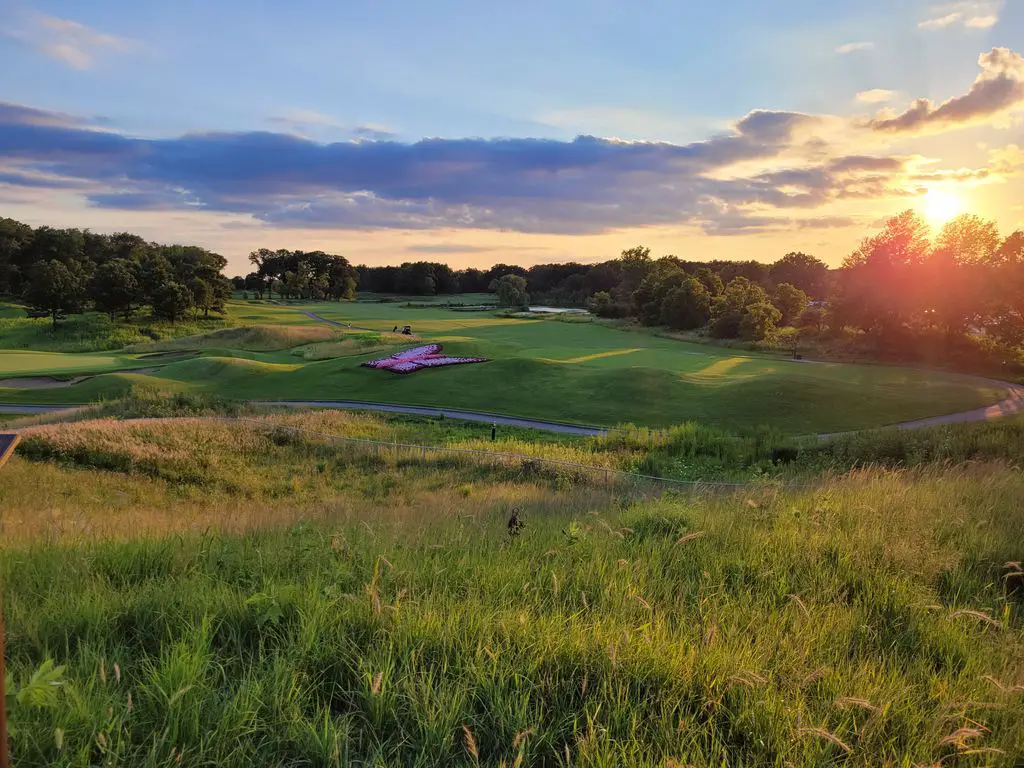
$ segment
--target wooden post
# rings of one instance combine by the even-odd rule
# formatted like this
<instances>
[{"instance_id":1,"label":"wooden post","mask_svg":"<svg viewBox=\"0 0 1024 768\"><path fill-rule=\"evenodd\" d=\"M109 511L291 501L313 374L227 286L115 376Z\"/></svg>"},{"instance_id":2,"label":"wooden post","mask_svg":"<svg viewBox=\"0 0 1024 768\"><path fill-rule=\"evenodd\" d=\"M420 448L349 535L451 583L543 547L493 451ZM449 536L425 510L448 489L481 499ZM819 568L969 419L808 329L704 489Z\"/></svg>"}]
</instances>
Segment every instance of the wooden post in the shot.
<instances>
[{"instance_id":1,"label":"wooden post","mask_svg":"<svg viewBox=\"0 0 1024 768\"><path fill-rule=\"evenodd\" d=\"M2 582L0 582L0 768L8 768L9 764L6 703L5 676L5 636L3 616L3 595ZM0 468L13 453L20 439L18 434L7 433L9 434L0 434Z\"/></svg>"}]
</instances>

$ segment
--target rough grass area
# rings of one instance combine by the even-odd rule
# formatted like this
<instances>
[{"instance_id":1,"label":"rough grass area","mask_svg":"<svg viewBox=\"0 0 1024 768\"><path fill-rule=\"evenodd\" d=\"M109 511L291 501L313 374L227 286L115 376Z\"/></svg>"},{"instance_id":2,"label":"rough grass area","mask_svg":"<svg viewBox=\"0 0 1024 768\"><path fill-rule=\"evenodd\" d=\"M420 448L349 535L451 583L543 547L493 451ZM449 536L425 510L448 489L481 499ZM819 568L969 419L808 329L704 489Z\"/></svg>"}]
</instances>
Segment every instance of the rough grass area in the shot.
<instances>
[{"instance_id":1,"label":"rough grass area","mask_svg":"<svg viewBox=\"0 0 1024 768\"><path fill-rule=\"evenodd\" d=\"M90 541L3 551L13 753L17 765L501 765L904 765L1013 766L1024 751L1024 641L1021 598L1003 565L1022 556L1022 479L1017 473L979 470L859 473L798 494L765 493L619 504L576 490L535 494L522 484L504 498L444 493L447 505L397 506L423 479L393 469L375 476L390 489L345 523L316 507L286 528L231 535L216 530L120 543ZM526 530L511 541L504 527L512 498L525 509Z\"/></svg>"},{"instance_id":2,"label":"rough grass area","mask_svg":"<svg viewBox=\"0 0 1024 768\"><path fill-rule=\"evenodd\" d=\"M223 327L232 322L229 318L191 318L175 323L171 323L145 315L139 316L128 322L121 320L112 321L106 314L94 312L71 316L60 322L55 332L48 318L28 318L23 308L6 305L6 310L0 313L0 349L13 349L83 353L116 350L129 346L196 334Z\"/></svg>"},{"instance_id":3,"label":"rough grass area","mask_svg":"<svg viewBox=\"0 0 1024 768\"><path fill-rule=\"evenodd\" d=\"M169 398L138 390L124 400L82 410L64 424L47 415L14 422L25 439L0 482L10 718L15 765L502 765L668 766L901 765L1014 766L1024 750L1024 475L1006 463L1019 449L1020 420L920 432L901 460L915 469L864 469L838 476L808 477L806 470L895 456L885 439L869 457L867 435L856 436L858 452L808 450L774 471L784 481L793 471L810 485L794 490L760 482L737 490L667 495L658 486L601 482L601 475L553 469L532 460L498 461L334 441L330 437L432 445L617 467L718 456L726 465L770 444L770 435L728 436L695 424L668 430L626 428L600 440L511 432L491 443L487 425L328 411L263 412L182 394ZM506 524L513 509L527 523L521 534L510 538Z\"/></svg>"},{"instance_id":4,"label":"rough grass area","mask_svg":"<svg viewBox=\"0 0 1024 768\"><path fill-rule=\"evenodd\" d=\"M890 467L914 466L936 462L961 463L971 461L1005 460L1019 467L1024 463L1024 416L1013 416L984 422L966 423L915 430L883 430L837 437L823 443L806 445L800 461L809 468L844 468L878 465Z\"/></svg>"},{"instance_id":5,"label":"rough grass area","mask_svg":"<svg viewBox=\"0 0 1024 768\"><path fill-rule=\"evenodd\" d=\"M250 326L218 329L197 335L192 335L138 347L128 348L128 352L163 352L197 350L210 348L217 349L234 349L252 351L271 351L287 349L316 342L331 341L340 335L325 326L256 325Z\"/></svg>"}]
</instances>

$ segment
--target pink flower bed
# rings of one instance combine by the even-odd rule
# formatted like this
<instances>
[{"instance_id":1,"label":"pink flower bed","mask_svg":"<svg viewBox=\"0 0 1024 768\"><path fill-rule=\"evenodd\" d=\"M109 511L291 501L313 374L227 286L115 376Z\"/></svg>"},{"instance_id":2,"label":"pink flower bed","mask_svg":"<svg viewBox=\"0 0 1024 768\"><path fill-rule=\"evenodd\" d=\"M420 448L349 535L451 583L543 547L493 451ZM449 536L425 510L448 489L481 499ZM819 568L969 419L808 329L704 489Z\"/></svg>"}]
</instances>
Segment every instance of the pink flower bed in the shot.
<instances>
[{"instance_id":1,"label":"pink flower bed","mask_svg":"<svg viewBox=\"0 0 1024 768\"><path fill-rule=\"evenodd\" d=\"M468 363L486 362L487 358L452 357L441 354L442 346L438 344L430 344L403 351L388 357L362 363L363 366L378 369L384 369L399 373L410 373L421 369Z\"/></svg>"}]
</instances>

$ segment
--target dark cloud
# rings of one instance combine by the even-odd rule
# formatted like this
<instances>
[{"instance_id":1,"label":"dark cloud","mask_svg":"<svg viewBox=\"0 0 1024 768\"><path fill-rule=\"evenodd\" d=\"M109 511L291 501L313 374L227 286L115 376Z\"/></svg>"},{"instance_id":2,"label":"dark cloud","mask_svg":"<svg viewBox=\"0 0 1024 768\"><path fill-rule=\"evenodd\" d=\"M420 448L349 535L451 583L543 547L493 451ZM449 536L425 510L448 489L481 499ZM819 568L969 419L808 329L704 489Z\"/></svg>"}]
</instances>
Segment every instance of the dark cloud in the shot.
<instances>
[{"instance_id":1,"label":"dark cloud","mask_svg":"<svg viewBox=\"0 0 1024 768\"><path fill-rule=\"evenodd\" d=\"M930 99L916 99L904 113L896 115L884 114L869 122L870 127L877 131L893 133L923 133L971 124L997 115L1024 104L1024 57L1006 48L993 48L990 52L980 55L979 62L982 71L966 94L952 98L937 106Z\"/></svg>"},{"instance_id":2,"label":"dark cloud","mask_svg":"<svg viewBox=\"0 0 1024 768\"><path fill-rule=\"evenodd\" d=\"M41 110L21 105L0 101L0 124L17 124L29 126L82 126L84 122L69 115Z\"/></svg>"},{"instance_id":3,"label":"dark cloud","mask_svg":"<svg viewBox=\"0 0 1024 768\"><path fill-rule=\"evenodd\" d=\"M37 176L15 171L11 172L0 170L0 185L6 185L31 188L48 189L86 189L88 185L78 180Z\"/></svg>"},{"instance_id":4,"label":"dark cloud","mask_svg":"<svg viewBox=\"0 0 1024 768\"><path fill-rule=\"evenodd\" d=\"M812 125L819 119L802 113L779 111L754 110L736 124L736 130L743 135L766 141L787 141L798 127Z\"/></svg>"},{"instance_id":5,"label":"dark cloud","mask_svg":"<svg viewBox=\"0 0 1024 768\"><path fill-rule=\"evenodd\" d=\"M842 228L855 225L856 221L849 217L784 218L745 213L740 210L721 214L704 222L704 229L710 234L726 236L760 234L793 230L808 230Z\"/></svg>"},{"instance_id":6,"label":"dark cloud","mask_svg":"<svg viewBox=\"0 0 1024 768\"><path fill-rule=\"evenodd\" d=\"M570 141L522 138L476 139L425 139L411 144L379 139L321 143L293 134L264 131L241 133L194 133L174 138L142 139L97 129L31 108L6 105L0 109L0 167L11 185L81 187L90 205L119 210L209 211L249 216L270 226L342 229L407 229L468 228L566 234L593 233L615 228L690 223L714 233L780 225L803 227L802 219L770 218L771 210L756 217L744 211L754 207L783 211L815 208L839 197L889 193L888 173L902 173L903 160L860 156L822 159L811 167L783 169L740 178L722 178L740 161L774 160L790 149L806 147L807 133L820 119L794 112L753 111L726 133L686 145L657 142L631 142L582 136Z\"/></svg>"},{"instance_id":7,"label":"dark cloud","mask_svg":"<svg viewBox=\"0 0 1024 768\"><path fill-rule=\"evenodd\" d=\"M856 171L889 171L894 172L902 170L905 165L905 161L897 157L884 157L855 155L836 158L828 163L828 168L832 171L838 173Z\"/></svg>"}]
</instances>

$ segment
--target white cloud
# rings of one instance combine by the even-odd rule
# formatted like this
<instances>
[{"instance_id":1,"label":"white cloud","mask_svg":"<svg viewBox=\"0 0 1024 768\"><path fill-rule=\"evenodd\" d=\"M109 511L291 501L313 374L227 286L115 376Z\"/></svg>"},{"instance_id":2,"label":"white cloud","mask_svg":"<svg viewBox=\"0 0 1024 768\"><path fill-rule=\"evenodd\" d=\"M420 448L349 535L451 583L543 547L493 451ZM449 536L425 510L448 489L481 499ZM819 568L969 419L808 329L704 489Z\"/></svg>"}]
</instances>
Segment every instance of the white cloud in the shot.
<instances>
[{"instance_id":1,"label":"white cloud","mask_svg":"<svg viewBox=\"0 0 1024 768\"><path fill-rule=\"evenodd\" d=\"M884 89L876 89L878 88L859 92L856 96L856 101L864 103L882 103L890 101L897 95L895 91Z\"/></svg>"},{"instance_id":2,"label":"white cloud","mask_svg":"<svg viewBox=\"0 0 1024 768\"><path fill-rule=\"evenodd\" d=\"M966 21L966 26L972 28L989 28L997 24L999 19L998 16L992 15L971 18Z\"/></svg>"},{"instance_id":3,"label":"white cloud","mask_svg":"<svg viewBox=\"0 0 1024 768\"><path fill-rule=\"evenodd\" d=\"M956 23L962 19L962 14L958 13L952 13L947 15L927 20L919 23L918 26L924 29L940 29Z\"/></svg>"},{"instance_id":4,"label":"white cloud","mask_svg":"<svg viewBox=\"0 0 1024 768\"><path fill-rule=\"evenodd\" d=\"M989 163L996 171L1007 175L1016 172L1016 170L1024 166L1024 149L1014 144L1010 144L1002 148L990 150L988 154L989 159Z\"/></svg>"},{"instance_id":5,"label":"white cloud","mask_svg":"<svg viewBox=\"0 0 1024 768\"><path fill-rule=\"evenodd\" d=\"M838 46L835 50L836 53L842 55L848 54L860 51L873 49L876 45L872 42L866 41L860 42L851 42Z\"/></svg>"},{"instance_id":6,"label":"white cloud","mask_svg":"<svg viewBox=\"0 0 1024 768\"><path fill-rule=\"evenodd\" d=\"M28 18L23 28L14 27L3 32L7 36L24 41L39 51L76 69L84 70L92 67L100 56L112 52L125 52L135 47L134 41L97 30L75 21L42 14L34 14Z\"/></svg>"},{"instance_id":7,"label":"white cloud","mask_svg":"<svg viewBox=\"0 0 1024 768\"><path fill-rule=\"evenodd\" d=\"M1003 0L962 0L935 6L932 10L929 18L919 23L918 28L929 30L938 30L957 25L972 29L988 29L996 25L999 20L999 14L1003 6Z\"/></svg>"}]
</instances>

